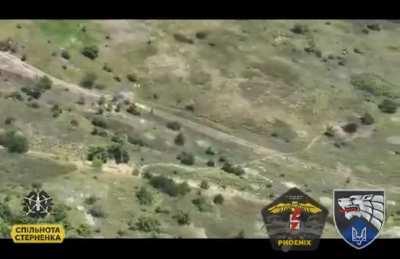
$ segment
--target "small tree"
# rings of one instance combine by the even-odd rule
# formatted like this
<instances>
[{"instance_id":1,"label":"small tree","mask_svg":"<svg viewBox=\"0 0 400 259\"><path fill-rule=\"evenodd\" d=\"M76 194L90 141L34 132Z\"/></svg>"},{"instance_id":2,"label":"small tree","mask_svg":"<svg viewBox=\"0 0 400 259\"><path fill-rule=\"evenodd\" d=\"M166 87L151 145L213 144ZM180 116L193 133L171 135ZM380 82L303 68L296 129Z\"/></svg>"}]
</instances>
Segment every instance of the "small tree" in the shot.
<instances>
[{"instance_id":1,"label":"small tree","mask_svg":"<svg viewBox=\"0 0 400 259\"><path fill-rule=\"evenodd\" d=\"M99 117L96 117L92 119L92 124L95 126L102 128L108 128L108 126L105 120Z\"/></svg>"},{"instance_id":2,"label":"small tree","mask_svg":"<svg viewBox=\"0 0 400 259\"><path fill-rule=\"evenodd\" d=\"M136 194L136 196L138 200L141 205L151 205L153 202L153 196L151 192L144 187L141 187L139 191Z\"/></svg>"},{"instance_id":3,"label":"small tree","mask_svg":"<svg viewBox=\"0 0 400 259\"><path fill-rule=\"evenodd\" d=\"M177 146L178 145L183 146L185 142L185 138L183 134L181 133L180 133L175 137L174 142Z\"/></svg>"},{"instance_id":4,"label":"small tree","mask_svg":"<svg viewBox=\"0 0 400 259\"><path fill-rule=\"evenodd\" d=\"M132 104L130 104L126 110L127 112L137 116L140 116L141 114L137 107L133 102Z\"/></svg>"},{"instance_id":5,"label":"small tree","mask_svg":"<svg viewBox=\"0 0 400 259\"><path fill-rule=\"evenodd\" d=\"M176 212L178 213L173 216L173 217L177 222L180 225L189 225L191 221L189 214L182 211L183 210L179 210Z\"/></svg>"},{"instance_id":6,"label":"small tree","mask_svg":"<svg viewBox=\"0 0 400 259\"><path fill-rule=\"evenodd\" d=\"M148 217L143 217L143 216L139 218L135 225L137 230L145 232L154 232L158 233L160 230L159 228L161 224L160 223L157 219Z\"/></svg>"},{"instance_id":7,"label":"small tree","mask_svg":"<svg viewBox=\"0 0 400 259\"><path fill-rule=\"evenodd\" d=\"M200 184L200 188L205 189L209 189L209 185L207 181L206 180L202 180Z\"/></svg>"},{"instance_id":8,"label":"small tree","mask_svg":"<svg viewBox=\"0 0 400 259\"><path fill-rule=\"evenodd\" d=\"M5 133L5 135L2 139L2 141L5 147L7 147L8 151L11 153L25 153L28 151L29 147L28 139L21 132L13 130L10 130Z\"/></svg>"},{"instance_id":9,"label":"small tree","mask_svg":"<svg viewBox=\"0 0 400 259\"><path fill-rule=\"evenodd\" d=\"M97 146L90 146L88 152L87 156L87 160L92 161L95 159L99 159L100 160L104 163L106 163L108 158L108 154L107 150L103 147Z\"/></svg>"},{"instance_id":10,"label":"small tree","mask_svg":"<svg viewBox=\"0 0 400 259\"><path fill-rule=\"evenodd\" d=\"M239 166L234 166L228 162L225 162L222 168L221 169L226 172L232 174L239 176L240 176L246 173L245 172L244 169Z\"/></svg>"},{"instance_id":11,"label":"small tree","mask_svg":"<svg viewBox=\"0 0 400 259\"><path fill-rule=\"evenodd\" d=\"M130 82L136 82L137 80L137 78L135 74L129 74L128 73L127 78Z\"/></svg>"},{"instance_id":12,"label":"small tree","mask_svg":"<svg viewBox=\"0 0 400 259\"><path fill-rule=\"evenodd\" d=\"M200 212L204 212L211 211L212 209L211 204L209 204L207 200L203 197L200 197L192 200L193 205L195 205Z\"/></svg>"},{"instance_id":13,"label":"small tree","mask_svg":"<svg viewBox=\"0 0 400 259\"><path fill-rule=\"evenodd\" d=\"M62 50L61 54L61 58L62 57L65 59L69 60L70 59L70 55L68 51L66 50Z\"/></svg>"},{"instance_id":14,"label":"small tree","mask_svg":"<svg viewBox=\"0 0 400 259\"><path fill-rule=\"evenodd\" d=\"M88 213L94 217L99 218L104 218L106 216L104 210L103 211L102 207L98 206L93 206L95 207L90 208L88 212L90 212Z\"/></svg>"},{"instance_id":15,"label":"small tree","mask_svg":"<svg viewBox=\"0 0 400 259\"><path fill-rule=\"evenodd\" d=\"M89 205L93 205L98 199L96 196L92 195L88 197L84 200L85 205L86 204Z\"/></svg>"},{"instance_id":16,"label":"small tree","mask_svg":"<svg viewBox=\"0 0 400 259\"><path fill-rule=\"evenodd\" d=\"M84 47L81 51L81 54L88 58L92 60L96 59L98 56L99 50L97 46L93 45L89 46Z\"/></svg>"},{"instance_id":17,"label":"small tree","mask_svg":"<svg viewBox=\"0 0 400 259\"><path fill-rule=\"evenodd\" d=\"M181 128L181 126L179 122L175 121L170 121L172 122L169 122L166 124L167 128L168 128L175 131L179 131Z\"/></svg>"},{"instance_id":18,"label":"small tree","mask_svg":"<svg viewBox=\"0 0 400 259\"><path fill-rule=\"evenodd\" d=\"M85 88L92 89L96 80L97 80L97 75L93 73L90 72L85 74L80 83L80 87L81 86Z\"/></svg>"},{"instance_id":19,"label":"small tree","mask_svg":"<svg viewBox=\"0 0 400 259\"><path fill-rule=\"evenodd\" d=\"M378 107L382 112L387 113L395 113L397 109L398 104L395 102L389 99L384 99L383 101Z\"/></svg>"},{"instance_id":20,"label":"small tree","mask_svg":"<svg viewBox=\"0 0 400 259\"><path fill-rule=\"evenodd\" d=\"M108 155L109 157L114 159L117 164L123 163L127 163L130 159L129 154L125 148L124 149L124 145L118 144L111 144L107 149Z\"/></svg>"},{"instance_id":21,"label":"small tree","mask_svg":"<svg viewBox=\"0 0 400 259\"><path fill-rule=\"evenodd\" d=\"M361 123L365 125L371 125L375 123L375 119L373 118L371 114L367 113L365 113L361 118Z\"/></svg>"},{"instance_id":22,"label":"small tree","mask_svg":"<svg viewBox=\"0 0 400 259\"><path fill-rule=\"evenodd\" d=\"M177 157L177 158L182 164L187 165L193 165L195 161L195 159L193 155L193 154L185 152L180 153Z\"/></svg>"},{"instance_id":23,"label":"small tree","mask_svg":"<svg viewBox=\"0 0 400 259\"><path fill-rule=\"evenodd\" d=\"M50 90L53 84L52 80L47 76L43 76L36 82L35 87L40 90L44 92L44 91L49 90Z\"/></svg>"},{"instance_id":24,"label":"small tree","mask_svg":"<svg viewBox=\"0 0 400 259\"><path fill-rule=\"evenodd\" d=\"M214 197L213 202L216 204L223 204L224 200L224 198L222 194L218 194Z\"/></svg>"}]
</instances>

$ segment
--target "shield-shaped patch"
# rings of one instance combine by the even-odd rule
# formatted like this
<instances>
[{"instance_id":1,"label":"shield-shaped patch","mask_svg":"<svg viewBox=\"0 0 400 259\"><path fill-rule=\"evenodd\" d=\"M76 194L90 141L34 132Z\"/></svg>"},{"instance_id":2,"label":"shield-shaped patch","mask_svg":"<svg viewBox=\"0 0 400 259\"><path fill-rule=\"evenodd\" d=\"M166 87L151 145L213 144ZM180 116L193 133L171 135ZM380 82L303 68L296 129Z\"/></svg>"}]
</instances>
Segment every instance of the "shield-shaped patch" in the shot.
<instances>
[{"instance_id":1,"label":"shield-shaped patch","mask_svg":"<svg viewBox=\"0 0 400 259\"><path fill-rule=\"evenodd\" d=\"M385 196L383 190L334 190L333 195L333 212L335 225L338 232L348 244L357 249L362 249L368 246L377 238L385 220Z\"/></svg>"}]
</instances>

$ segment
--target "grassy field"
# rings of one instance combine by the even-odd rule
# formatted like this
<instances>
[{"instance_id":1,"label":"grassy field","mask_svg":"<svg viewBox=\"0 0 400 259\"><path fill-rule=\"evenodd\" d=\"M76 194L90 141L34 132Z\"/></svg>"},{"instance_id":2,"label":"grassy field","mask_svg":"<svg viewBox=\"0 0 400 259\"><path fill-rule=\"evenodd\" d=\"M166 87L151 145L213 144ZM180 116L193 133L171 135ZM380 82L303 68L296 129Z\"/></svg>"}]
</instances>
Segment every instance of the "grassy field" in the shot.
<instances>
[{"instance_id":1,"label":"grassy field","mask_svg":"<svg viewBox=\"0 0 400 259\"><path fill-rule=\"evenodd\" d=\"M0 132L15 129L21 131L29 140L29 153L11 154L1 148L0 173L1 200L17 215L21 209L19 200L38 181L53 196L57 204L66 206L63 222L69 226L67 233L71 237L235 237L241 233L248 237L265 237L259 210L290 187L297 186L330 209L332 190L336 188L385 188L388 202L384 236L398 236L400 191L398 172L400 147L398 143L400 122L399 112L384 113L379 106L385 98L399 103L400 76L397 72L400 54L400 28L390 22L380 21L380 31L369 30L365 33L365 23L349 21L210 21L135 21L131 20L103 21L5 21L0 21L0 41L11 39L16 45L16 52L12 54L19 59L25 55L25 62L56 78L75 85L57 82L39 98L30 100L21 88L35 86L35 80L11 76L0 69ZM130 161L125 164L106 163L101 165L87 161L89 146L109 147L121 135ZM144 176L146 172L167 177L178 183L186 182L191 190L186 195L173 197L153 187ZM357 124L357 131L333 137L323 135L330 126L341 128L352 122ZM242 167L246 173L242 177L220 170L226 160ZM146 187L154 199L150 205L141 205L136 196L141 187ZM92 89L83 89L79 85L86 73L94 73L97 77ZM137 228L143 218L158 220L160 226L148 231ZM82 48L97 45L99 55L93 60L82 55ZM194 155L194 165L183 165L177 158L183 151ZM190 223L180 225L176 218L179 211L189 214ZM331 220L324 231L324 237L337 237ZM373 125L363 125L360 118L367 112L375 119ZM201 212L192 200L205 199L207 210ZM167 124L177 119L181 122L179 129L167 128ZM218 193L224 196L224 204L214 204L213 199ZM9 96L14 91L22 93L23 101ZM176 144L178 133L184 134L184 144ZM99 118L105 125L96 127L92 121ZM207 181L210 186L207 190L200 187L201 181ZM69 59L62 57L63 50L69 53ZM11 123L5 123L9 117L16 119ZM58 108L62 110L61 114L53 115ZM137 107L128 112L133 102Z\"/></svg>"}]
</instances>

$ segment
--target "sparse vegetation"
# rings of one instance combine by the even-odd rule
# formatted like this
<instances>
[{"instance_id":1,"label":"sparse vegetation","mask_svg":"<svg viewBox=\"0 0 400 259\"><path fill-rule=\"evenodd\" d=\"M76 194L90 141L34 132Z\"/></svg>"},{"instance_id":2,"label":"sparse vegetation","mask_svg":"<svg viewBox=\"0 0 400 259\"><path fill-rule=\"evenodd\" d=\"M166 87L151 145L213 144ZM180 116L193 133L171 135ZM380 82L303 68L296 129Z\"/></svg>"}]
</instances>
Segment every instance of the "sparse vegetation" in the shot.
<instances>
[{"instance_id":1,"label":"sparse vegetation","mask_svg":"<svg viewBox=\"0 0 400 259\"><path fill-rule=\"evenodd\" d=\"M384 99L378 106L378 107L382 112L387 113L395 113L397 110L398 104L395 102L389 99Z\"/></svg>"},{"instance_id":2,"label":"sparse vegetation","mask_svg":"<svg viewBox=\"0 0 400 259\"><path fill-rule=\"evenodd\" d=\"M81 54L90 59L93 60L97 58L99 53L98 47L94 45L90 46L88 46L84 47L81 51Z\"/></svg>"},{"instance_id":3,"label":"sparse vegetation","mask_svg":"<svg viewBox=\"0 0 400 259\"><path fill-rule=\"evenodd\" d=\"M179 210L178 210L176 214L173 217L177 222L179 225L189 225L191 221L190 218L189 214L184 212L185 211Z\"/></svg>"},{"instance_id":4,"label":"sparse vegetation","mask_svg":"<svg viewBox=\"0 0 400 259\"><path fill-rule=\"evenodd\" d=\"M181 152L177 157L177 158L182 164L187 165L193 165L195 161L194 155L190 153L186 152Z\"/></svg>"},{"instance_id":5,"label":"sparse vegetation","mask_svg":"<svg viewBox=\"0 0 400 259\"><path fill-rule=\"evenodd\" d=\"M358 125L355 123L347 123L346 125L342 126L343 131L347 132L345 133L349 133L351 134L356 132L358 128Z\"/></svg>"},{"instance_id":6,"label":"sparse vegetation","mask_svg":"<svg viewBox=\"0 0 400 259\"><path fill-rule=\"evenodd\" d=\"M175 33L173 36L175 40L182 43L193 44L194 42L193 40L183 34L179 33Z\"/></svg>"},{"instance_id":7,"label":"sparse vegetation","mask_svg":"<svg viewBox=\"0 0 400 259\"><path fill-rule=\"evenodd\" d=\"M304 34L310 31L309 30L309 29L307 25L301 24L295 24L291 30L293 33L300 34Z\"/></svg>"},{"instance_id":8,"label":"sparse vegetation","mask_svg":"<svg viewBox=\"0 0 400 259\"><path fill-rule=\"evenodd\" d=\"M204 197L200 197L192 200L192 204L195 205L200 212L210 212L212 210L212 206Z\"/></svg>"},{"instance_id":9,"label":"sparse vegetation","mask_svg":"<svg viewBox=\"0 0 400 259\"><path fill-rule=\"evenodd\" d=\"M130 104L126 110L127 112L136 116L140 116L141 114L141 113L138 109L136 105L133 103L131 104Z\"/></svg>"},{"instance_id":10,"label":"sparse vegetation","mask_svg":"<svg viewBox=\"0 0 400 259\"><path fill-rule=\"evenodd\" d=\"M180 132L176 137L175 136L174 142L176 145L183 146L185 142L185 138L183 134L183 133Z\"/></svg>"},{"instance_id":11,"label":"sparse vegetation","mask_svg":"<svg viewBox=\"0 0 400 259\"><path fill-rule=\"evenodd\" d=\"M166 124L167 128L168 128L175 131L179 131L181 128L181 127L180 123L175 121L170 121L172 122L169 122Z\"/></svg>"},{"instance_id":12,"label":"sparse vegetation","mask_svg":"<svg viewBox=\"0 0 400 259\"><path fill-rule=\"evenodd\" d=\"M98 205L96 206L94 206L88 210L88 213L94 217L97 218L102 218L106 217L104 210Z\"/></svg>"},{"instance_id":13,"label":"sparse vegetation","mask_svg":"<svg viewBox=\"0 0 400 259\"><path fill-rule=\"evenodd\" d=\"M106 129L107 127L108 129L108 126L105 120L99 117L94 117L91 122L92 122L93 125L98 127Z\"/></svg>"},{"instance_id":14,"label":"sparse vegetation","mask_svg":"<svg viewBox=\"0 0 400 259\"><path fill-rule=\"evenodd\" d=\"M200 188L204 189L206 189L204 190L209 189L209 185L207 181L206 180L202 180L200 184Z\"/></svg>"},{"instance_id":15,"label":"sparse vegetation","mask_svg":"<svg viewBox=\"0 0 400 259\"><path fill-rule=\"evenodd\" d=\"M69 60L71 57L68 51L64 49L64 50L61 51L61 57L67 60Z\"/></svg>"},{"instance_id":16,"label":"sparse vegetation","mask_svg":"<svg viewBox=\"0 0 400 259\"><path fill-rule=\"evenodd\" d=\"M365 113L360 119L362 124L367 125L371 125L375 123L375 121L371 114L367 113Z\"/></svg>"},{"instance_id":17,"label":"sparse vegetation","mask_svg":"<svg viewBox=\"0 0 400 259\"><path fill-rule=\"evenodd\" d=\"M207 148L205 152L207 155L215 155L215 152L211 146Z\"/></svg>"},{"instance_id":18,"label":"sparse vegetation","mask_svg":"<svg viewBox=\"0 0 400 259\"><path fill-rule=\"evenodd\" d=\"M111 67L106 63L103 65L103 70L110 73L113 71Z\"/></svg>"},{"instance_id":19,"label":"sparse vegetation","mask_svg":"<svg viewBox=\"0 0 400 259\"><path fill-rule=\"evenodd\" d=\"M213 202L216 204L223 204L224 200L224 198L222 194L218 194L214 197Z\"/></svg>"},{"instance_id":20,"label":"sparse vegetation","mask_svg":"<svg viewBox=\"0 0 400 259\"><path fill-rule=\"evenodd\" d=\"M137 76L134 74L132 73L127 75L127 80L131 82L137 82Z\"/></svg>"},{"instance_id":21,"label":"sparse vegetation","mask_svg":"<svg viewBox=\"0 0 400 259\"><path fill-rule=\"evenodd\" d=\"M98 199L96 196L92 195L88 197L84 200L84 203L87 205L93 205Z\"/></svg>"},{"instance_id":22,"label":"sparse vegetation","mask_svg":"<svg viewBox=\"0 0 400 259\"><path fill-rule=\"evenodd\" d=\"M352 85L358 89L366 92L374 96L385 96L389 97L397 95L397 86L387 81L380 76L372 73L361 73L359 74L355 74L351 75L350 81Z\"/></svg>"},{"instance_id":23,"label":"sparse vegetation","mask_svg":"<svg viewBox=\"0 0 400 259\"><path fill-rule=\"evenodd\" d=\"M178 184L176 183L171 179L167 177L163 176L154 176L149 179L150 181L150 185L155 188L162 192L167 194L173 197L179 196L183 196L190 192L190 188L188 184L185 182Z\"/></svg>"},{"instance_id":24,"label":"sparse vegetation","mask_svg":"<svg viewBox=\"0 0 400 259\"><path fill-rule=\"evenodd\" d=\"M229 162L225 162L221 169L226 172L232 174L239 176L241 176L245 174L245 172L243 168L239 166L234 166L230 163Z\"/></svg>"},{"instance_id":25,"label":"sparse vegetation","mask_svg":"<svg viewBox=\"0 0 400 259\"><path fill-rule=\"evenodd\" d=\"M80 87L81 86L85 88L92 89L96 80L97 80L97 75L93 73L90 72L85 74L80 83Z\"/></svg>"},{"instance_id":26,"label":"sparse vegetation","mask_svg":"<svg viewBox=\"0 0 400 259\"><path fill-rule=\"evenodd\" d=\"M24 136L22 132L14 130L9 130L4 133L4 135L0 136L0 145L2 145L7 148L8 152L13 153L25 153L27 152L29 148L29 144L28 139Z\"/></svg>"},{"instance_id":27,"label":"sparse vegetation","mask_svg":"<svg viewBox=\"0 0 400 259\"><path fill-rule=\"evenodd\" d=\"M135 225L136 229L143 232L152 232L159 233L161 224L160 223L157 219L149 217L147 217L141 216L143 217L139 217L138 220Z\"/></svg>"},{"instance_id":28,"label":"sparse vegetation","mask_svg":"<svg viewBox=\"0 0 400 259\"><path fill-rule=\"evenodd\" d=\"M147 188L143 187L141 187L139 191L136 194L136 196L138 200L141 205L150 205L152 204L154 199L152 194Z\"/></svg>"}]
</instances>

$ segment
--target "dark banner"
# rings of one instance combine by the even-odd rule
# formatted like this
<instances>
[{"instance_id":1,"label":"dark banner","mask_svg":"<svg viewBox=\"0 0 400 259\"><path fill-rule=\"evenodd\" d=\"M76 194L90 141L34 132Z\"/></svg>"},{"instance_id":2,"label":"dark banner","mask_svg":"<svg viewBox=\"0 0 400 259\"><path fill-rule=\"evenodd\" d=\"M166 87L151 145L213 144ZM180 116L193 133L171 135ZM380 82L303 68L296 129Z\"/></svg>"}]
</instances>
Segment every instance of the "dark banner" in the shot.
<instances>
[{"instance_id":1,"label":"dark banner","mask_svg":"<svg viewBox=\"0 0 400 259\"><path fill-rule=\"evenodd\" d=\"M86 255L90 258L102 258L107 255L117 258L124 256L124 258L133 258L140 255L151 256L161 256L164 258L191 258L194 253L196 257L211 258L218 256L225 258L233 257L253 258L262 256L262 258L322 258L326 256L337 258L382 258L382 254L389 254L398 252L397 248L400 244L400 239L379 239L363 250L357 250L348 245L341 239L323 239L320 241L319 248L313 251L293 251L285 252L273 250L269 239L67 239L61 244L14 244L12 240L2 239L0 243L1 258L81 258Z\"/></svg>"}]
</instances>

